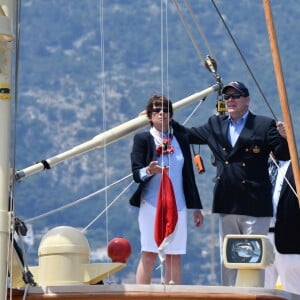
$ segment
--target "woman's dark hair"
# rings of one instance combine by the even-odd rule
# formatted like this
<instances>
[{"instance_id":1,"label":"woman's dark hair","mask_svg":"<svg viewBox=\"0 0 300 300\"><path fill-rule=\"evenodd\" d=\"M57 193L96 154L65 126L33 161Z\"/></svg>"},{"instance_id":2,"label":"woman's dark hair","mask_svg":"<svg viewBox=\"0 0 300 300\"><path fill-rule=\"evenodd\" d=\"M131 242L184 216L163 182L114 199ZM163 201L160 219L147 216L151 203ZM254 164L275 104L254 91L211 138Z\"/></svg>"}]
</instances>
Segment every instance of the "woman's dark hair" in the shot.
<instances>
[{"instance_id":1,"label":"woman's dark hair","mask_svg":"<svg viewBox=\"0 0 300 300\"><path fill-rule=\"evenodd\" d=\"M169 112L171 119L173 115L173 108L171 100L170 100L166 97L163 95L153 95L148 101L146 108L146 113L148 118L151 119L152 111L153 113L153 108L161 107L163 108L167 108Z\"/></svg>"}]
</instances>

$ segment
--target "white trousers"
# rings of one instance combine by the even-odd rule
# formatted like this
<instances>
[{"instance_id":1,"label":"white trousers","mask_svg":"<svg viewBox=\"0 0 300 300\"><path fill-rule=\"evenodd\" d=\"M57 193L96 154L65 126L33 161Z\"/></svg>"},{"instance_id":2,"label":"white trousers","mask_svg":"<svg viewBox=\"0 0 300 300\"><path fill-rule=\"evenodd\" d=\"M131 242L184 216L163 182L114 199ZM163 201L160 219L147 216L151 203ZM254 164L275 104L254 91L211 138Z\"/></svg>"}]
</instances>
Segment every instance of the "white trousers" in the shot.
<instances>
[{"instance_id":1,"label":"white trousers","mask_svg":"<svg viewBox=\"0 0 300 300\"><path fill-rule=\"evenodd\" d=\"M278 276L280 277L281 285L282 283L282 288L286 291L300 295L300 255L296 254L282 254L277 251L274 242L274 233L269 233L268 236L270 240L274 245L275 259L274 264L266 268L265 273L265 288L275 288Z\"/></svg>"},{"instance_id":2,"label":"white trousers","mask_svg":"<svg viewBox=\"0 0 300 300\"><path fill-rule=\"evenodd\" d=\"M235 286L237 271L236 269L229 269L224 266L222 254L223 246L223 242L225 235L230 234L263 235L267 235L271 217L256 217L244 215L226 214L220 214L219 223L219 232L220 246L221 268L221 277L222 285L229 286ZM264 275L264 271L262 270L262 276Z\"/></svg>"}]
</instances>

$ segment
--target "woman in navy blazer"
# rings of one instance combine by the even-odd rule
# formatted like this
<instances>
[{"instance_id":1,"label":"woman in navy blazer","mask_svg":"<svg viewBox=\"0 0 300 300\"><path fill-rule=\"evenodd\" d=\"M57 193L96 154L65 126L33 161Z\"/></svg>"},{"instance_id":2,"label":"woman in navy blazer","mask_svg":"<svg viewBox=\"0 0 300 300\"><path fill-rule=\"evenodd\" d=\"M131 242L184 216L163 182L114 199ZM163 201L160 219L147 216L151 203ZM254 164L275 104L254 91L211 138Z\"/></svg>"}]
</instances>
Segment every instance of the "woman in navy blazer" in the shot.
<instances>
[{"instance_id":1,"label":"woman in navy blazer","mask_svg":"<svg viewBox=\"0 0 300 300\"><path fill-rule=\"evenodd\" d=\"M148 182L142 180L139 174L139 170L144 167L149 165L153 161L157 161L157 155L156 148L153 137L149 132L143 132L135 135L134 140L134 148L131 154L132 166L132 170L134 179L139 185L137 189L130 199L130 204L139 208L141 199L141 192L144 186ZM185 159L182 171L183 183L183 187L186 201L186 205L188 209L202 209L202 205L200 199L199 193L196 184L193 169L192 159L190 150L190 146L187 140L187 136L181 132L174 130L173 133L177 140L181 148L181 150Z\"/></svg>"},{"instance_id":2,"label":"woman in navy blazer","mask_svg":"<svg viewBox=\"0 0 300 300\"><path fill-rule=\"evenodd\" d=\"M149 131L135 134L131 156L133 179L140 184L130 199L130 204L139 207L139 226L141 237L141 257L138 266L136 276L136 282L139 284L151 284L152 271L159 251L154 239L154 223L158 194L163 168L166 168L173 185L178 214L178 219L174 237L166 249L166 270L164 278L165 283L170 283L181 284L181 254L186 254L187 226L187 214L186 209L195 209L193 215L195 226L199 227L203 222L203 216L201 212L202 206L196 184L194 174L190 148L186 135L181 131L172 130L171 123L173 113L172 102L164 96L154 95L149 99L146 110L147 116L151 126Z\"/></svg>"}]
</instances>

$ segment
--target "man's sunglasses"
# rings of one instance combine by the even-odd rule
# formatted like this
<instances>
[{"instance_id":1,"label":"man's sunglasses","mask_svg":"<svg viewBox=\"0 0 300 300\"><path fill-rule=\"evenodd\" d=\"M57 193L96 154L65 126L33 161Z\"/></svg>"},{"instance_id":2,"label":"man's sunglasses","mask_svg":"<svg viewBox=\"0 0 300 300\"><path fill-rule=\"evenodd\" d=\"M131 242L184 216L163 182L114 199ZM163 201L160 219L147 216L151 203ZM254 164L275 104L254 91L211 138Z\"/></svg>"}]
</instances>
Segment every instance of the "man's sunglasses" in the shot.
<instances>
[{"instance_id":1,"label":"man's sunglasses","mask_svg":"<svg viewBox=\"0 0 300 300\"><path fill-rule=\"evenodd\" d=\"M162 109L163 113L169 113L170 112L168 108L166 107L155 107L157 108L153 108L152 111L152 112L157 113L159 113Z\"/></svg>"},{"instance_id":2,"label":"man's sunglasses","mask_svg":"<svg viewBox=\"0 0 300 300\"><path fill-rule=\"evenodd\" d=\"M238 94L238 93L236 94L223 94L223 99L225 100L229 100L230 98L235 99L239 99L240 97L244 97L244 95L242 94Z\"/></svg>"}]
</instances>

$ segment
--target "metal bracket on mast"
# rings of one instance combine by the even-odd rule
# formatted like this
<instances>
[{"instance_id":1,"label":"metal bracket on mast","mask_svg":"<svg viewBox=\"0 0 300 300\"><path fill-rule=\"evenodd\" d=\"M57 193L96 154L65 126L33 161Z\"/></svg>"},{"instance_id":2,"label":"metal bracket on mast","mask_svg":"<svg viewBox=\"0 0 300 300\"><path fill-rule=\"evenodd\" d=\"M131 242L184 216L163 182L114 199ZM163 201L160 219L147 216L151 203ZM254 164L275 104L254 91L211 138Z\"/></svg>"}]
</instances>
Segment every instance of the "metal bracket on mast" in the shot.
<instances>
[{"instance_id":1,"label":"metal bracket on mast","mask_svg":"<svg viewBox=\"0 0 300 300\"><path fill-rule=\"evenodd\" d=\"M207 55L205 61L205 66L214 76L216 80L219 85L219 87L217 95L217 102L216 106L217 114L225 114L227 110L225 105L225 101L223 100L222 93L222 89L223 85L221 81L221 78L217 72L217 64L216 60ZM211 152L211 164L214 166L216 166L215 158L213 154Z\"/></svg>"},{"instance_id":2,"label":"metal bracket on mast","mask_svg":"<svg viewBox=\"0 0 300 300\"><path fill-rule=\"evenodd\" d=\"M21 247L13 237L13 239L10 251L12 256L12 264L9 269L11 278L10 284L12 288L17 288L24 287L26 283L34 287L36 284L32 274L29 269L27 262L26 254L23 240L23 236L26 236L27 232L27 228L24 222L17 218L12 217L14 225L14 229L18 236L20 243Z\"/></svg>"},{"instance_id":3,"label":"metal bracket on mast","mask_svg":"<svg viewBox=\"0 0 300 300\"><path fill-rule=\"evenodd\" d=\"M205 59L205 66L214 76L218 84L219 82L220 86L220 87L217 94L217 103L216 107L217 109L217 113L224 114L227 110L225 106L225 103L222 97L222 90L223 84L222 84L220 75L217 72L217 64L216 60L207 55Z\"/></svg>"}]
</instances>

